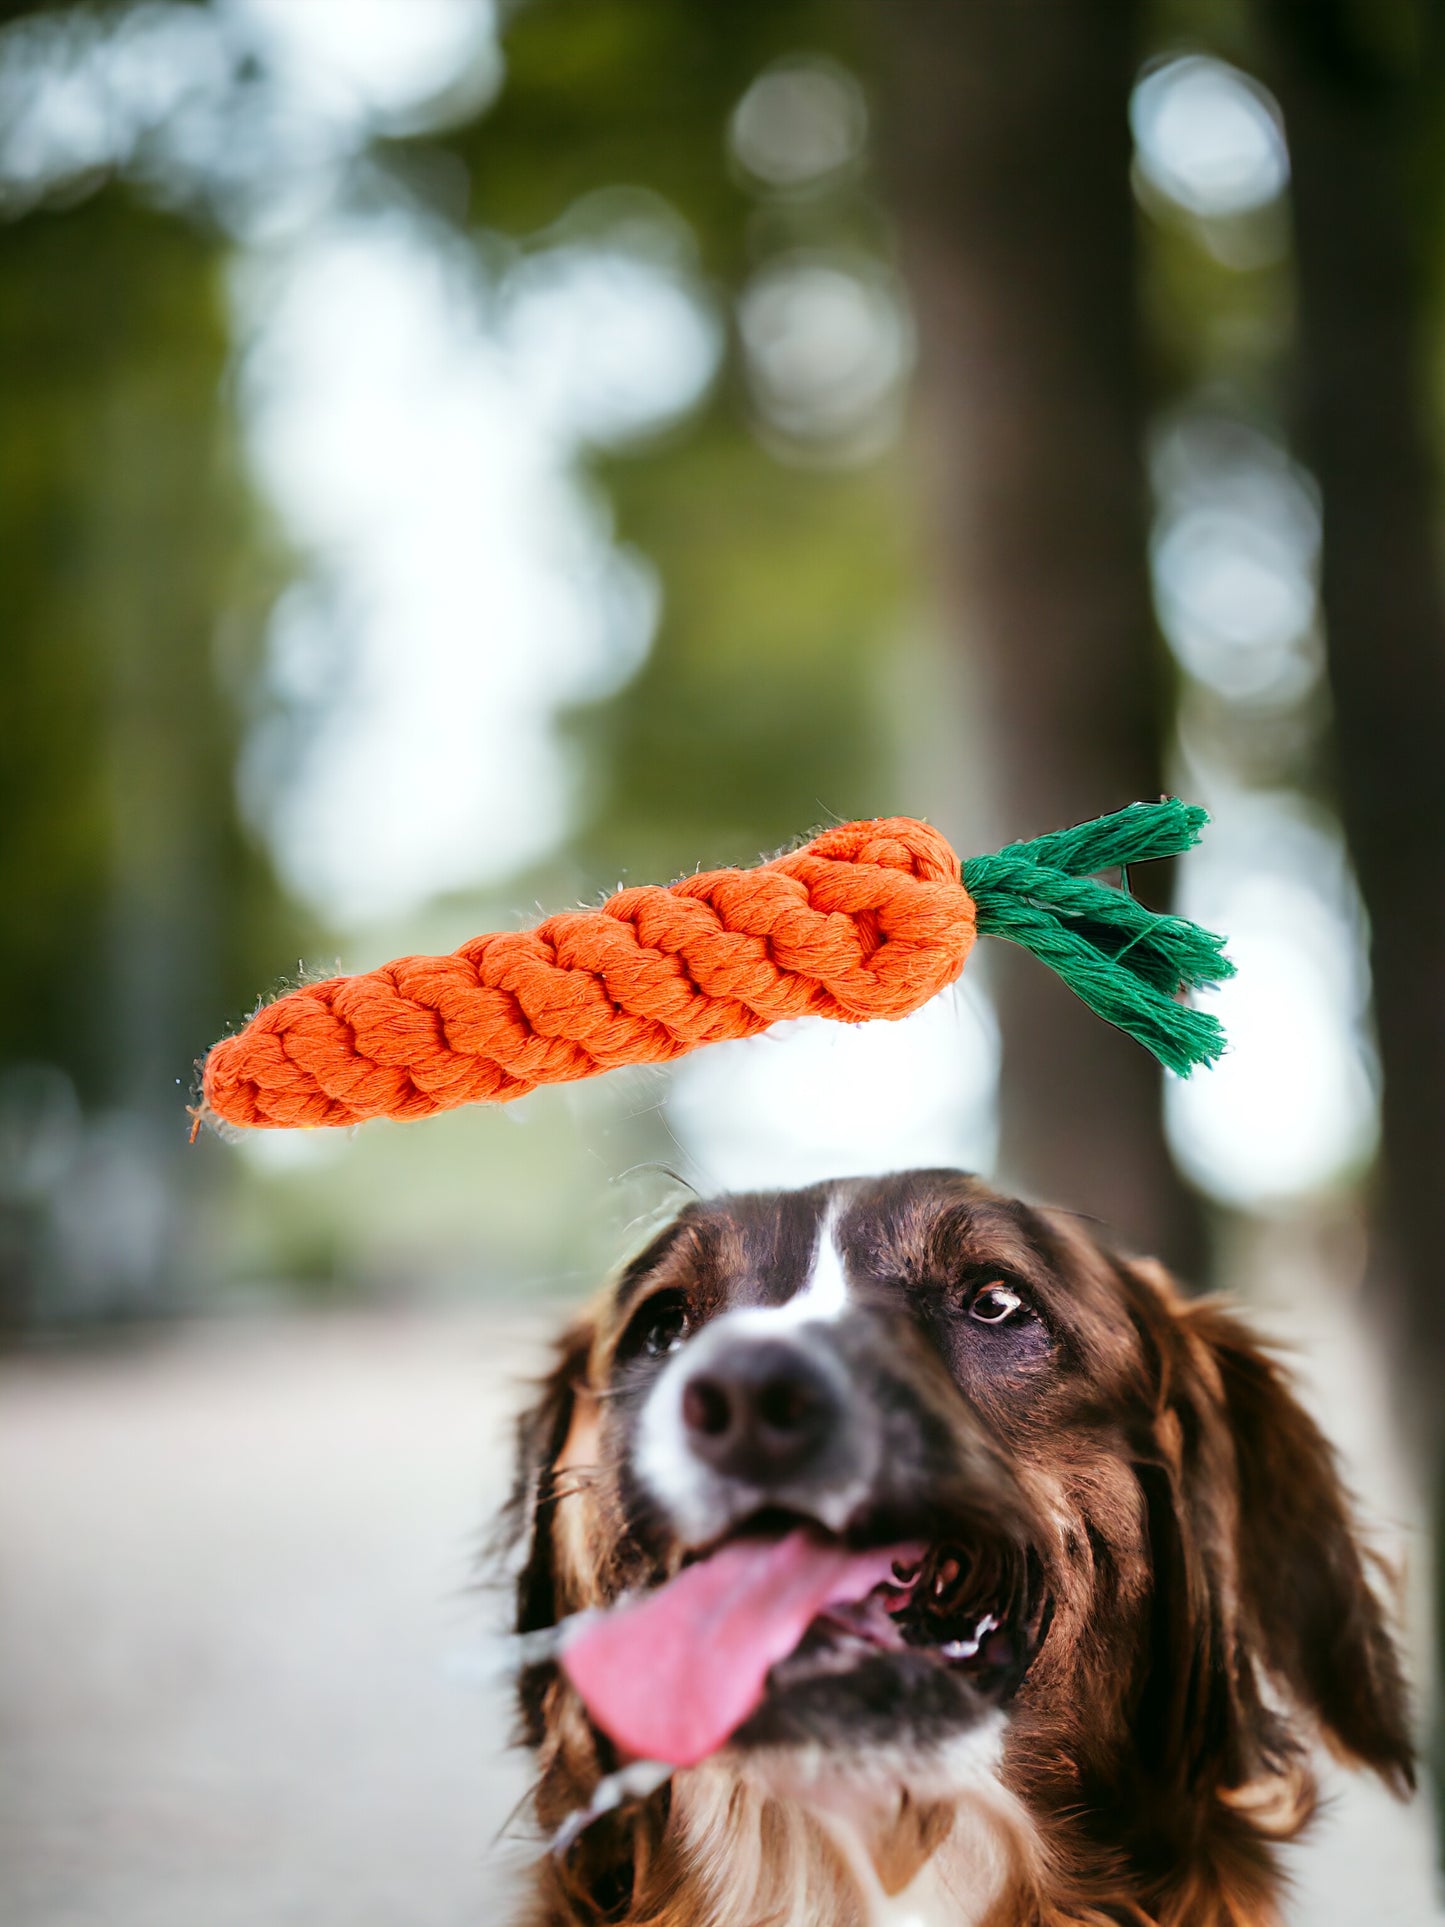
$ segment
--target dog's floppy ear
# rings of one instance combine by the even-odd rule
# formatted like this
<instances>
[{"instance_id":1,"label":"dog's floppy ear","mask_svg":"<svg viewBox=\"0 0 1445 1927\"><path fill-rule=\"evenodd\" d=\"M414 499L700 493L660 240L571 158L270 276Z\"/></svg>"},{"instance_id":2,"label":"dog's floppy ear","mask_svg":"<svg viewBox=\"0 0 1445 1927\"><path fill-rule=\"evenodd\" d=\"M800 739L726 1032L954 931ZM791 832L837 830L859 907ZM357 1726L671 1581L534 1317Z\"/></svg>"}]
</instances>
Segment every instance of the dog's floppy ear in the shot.
<instances>
[{"instance_id":1,"label":"dog's floppy ear","mask_svg":"<svg viewBox=\"0 0 1445 1927\"><path fill-rule=\"evenodd\" d=\"M589 1365L595 1337L594 1319L586 1314L573 1323L560 1339L552 1368L540 1384L537 1397L518 1422L515 1483L504 1517L516 1561L515 1631L524 1634L548 1628L596 1598L588 1595L587 1570L593 1560L592 1495L597 1469L599 1404L589 1385ZM524 1662L517 1677L518 1738L539 1752L541 1771L534 1796L536 1814L543 1827L553 1829L586 1800L599 1775L594 1736L579 1702L564 1686L552 1657Z\"/></svg>"},{"instance_id":2,"label":"dog's floppy ear","mask_svg":"<svg viewBox=\"0 0 1445 1927\"><path fill-rule=\"evenodd\" d=\"M1216 1306L1198 1303L1183 1314L1191 1333L1206 1344L1219 1373L1219 1393L1233 1446L1237 1476L1236 1555L1240 1615L1250 1624L1264 1667L1301 1707L1315 1714L1331 1745L1351 1759L1372 1768L1401 1795L1414 1787L1415 1772L1406 1693L1396 1644L1375 1591L1332 1449L1290 1390L1280 1372L1238 1320Z\"/></svg>"},{"instance_id":3,"label":"dog's floppy ear","mask_svg":"<svg viewBox=\"0 0 1445 1927\"><path fill-rule=\"evenodd\" d=\"M505 1515L517 1562L515 1631L525 1633L555 1624L563 1605L558 1596L557 1548L553 1527L566 1469L561 1463L578 1414L578 1398L583 1392L593 1336L591 1321L583 1319L571 1325L559 1341L554 1365L541 1383L538 1396L517 1422L514 1484Z\"/></svg>"}]
</instances>

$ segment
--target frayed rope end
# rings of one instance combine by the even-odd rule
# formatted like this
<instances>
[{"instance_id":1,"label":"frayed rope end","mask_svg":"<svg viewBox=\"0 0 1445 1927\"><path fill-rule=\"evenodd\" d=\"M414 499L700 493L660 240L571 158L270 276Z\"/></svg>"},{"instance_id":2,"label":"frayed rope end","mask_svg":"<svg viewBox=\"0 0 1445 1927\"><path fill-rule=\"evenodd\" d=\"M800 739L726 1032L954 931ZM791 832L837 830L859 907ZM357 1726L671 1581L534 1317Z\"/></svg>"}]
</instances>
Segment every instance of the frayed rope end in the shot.
<instances>
[{"instance_id":1,"label":"frayed rope end","mask_svg":"<svg viewBox=\"0 0 1445 1927\"><path fill-rule=\"evenodd\" d=\"M1216 985L1235 974L1222 938L1185 919L1148 910L1123 888L1095 881L1096 872L1177 855L1195 846L1209 817L1203 809L1170 797L1157 803L1137 803L1110 815L964 862L961 880L976 904L979 932L1019 944L1052 968L1091 1010L1134 1038L1179 1076L1216 1061L1225 1049L1224 1031L1217 1017L1179 1001L1183 992Z\"/></svg>"}]
</instances>

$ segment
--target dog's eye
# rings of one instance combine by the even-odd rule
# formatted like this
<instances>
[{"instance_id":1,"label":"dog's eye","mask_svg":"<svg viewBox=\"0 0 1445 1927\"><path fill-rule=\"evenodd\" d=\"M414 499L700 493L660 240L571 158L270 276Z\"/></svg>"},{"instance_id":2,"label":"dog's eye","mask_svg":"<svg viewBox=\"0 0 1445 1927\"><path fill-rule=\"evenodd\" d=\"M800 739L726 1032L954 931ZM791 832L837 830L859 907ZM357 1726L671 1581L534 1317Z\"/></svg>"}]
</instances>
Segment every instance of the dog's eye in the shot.
<instances>
[{"instance_id":1,"label":"dog's eye","mask_svg":"<svg viewBox=\"0 0 1445 1927\"><path fill-rule=\"evenodd\" d=\"M680 1294L665 1293L640 1308L625 1336L621 1350L627 1357L666 1358L679 1350L691 1333L692 1321L686 1302Z\"/></svg>"},{"instance_id":2,"label":"dog's eye","mask_svg":"<svg viewBox=\"0 0 1445 1927\"><path fill-rule=\"evenodd\" d=\"M990 1325L1001 1325L1013 1318L1024 1307L1021 1295L1003 1283L996 1281L985 1285L976 1292L969 1306L969 1316L978 1322Z\"/></svg>"}]
</instances>

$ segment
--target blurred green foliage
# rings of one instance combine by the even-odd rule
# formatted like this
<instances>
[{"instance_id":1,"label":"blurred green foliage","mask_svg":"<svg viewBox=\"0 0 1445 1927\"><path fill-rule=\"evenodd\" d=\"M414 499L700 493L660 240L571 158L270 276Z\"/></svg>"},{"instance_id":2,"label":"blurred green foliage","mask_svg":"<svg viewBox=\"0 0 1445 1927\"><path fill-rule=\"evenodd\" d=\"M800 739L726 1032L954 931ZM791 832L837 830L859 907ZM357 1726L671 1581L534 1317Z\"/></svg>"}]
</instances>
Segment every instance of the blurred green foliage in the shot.
<instances>
[{"instance_id":1,"label":"blurred green foliage","mask_svg":"<svg viewBox=\"0 0 1445 1927\"><path fill-rule=\"evenodd\" d=\"M898 454L845 470L816 470L780 461L754 432L735 351L703 416L645 448L595 462L623 537L659 569L664 592L662 626L649 663L621 696L574 719L592 790L576 851L595 882L670 875L702 863L751 860L827 819L903 808L897 750L876 697L889 657L907 646L919 571ZM493 111L446 142L472 179L470 220L528 249L547 244L570 213L600 189L621 185L655 192L688 222L702 269L729 306L758 266L792 249L888 257L891 235L868 164L811 193L771 194L748 182L728 151L728 122L749 85L770 62L802 50L857 68L867 60L857 12L824 0L754 0L720 9L679 0L540 0L513 13L506 36L507 84Z\"/></svg>"},{"instance_id":2,"label":"blurred green foliage","mask_svg":"<svg viewBox=\"0 0 1445 1927\"><path fill-rule=\"evenodd\" d=\"M877 247L885 228L866 175L853 196L802 197L763 209L728 156L728 119L751 82L771 61L800 52L829 56L866 75L869 50L858 11L835 0L737 0L724 8L692 4L685 0L533 0L511 11L504 40L508 80L493 110L447 142L471 170L473 221L514 237L536 236L560 219L577 200L601 187L624 184L656 191L682 215L697 237L705 272L735 287L764 247L788 237Z\"/></svg>"}]
</instances>

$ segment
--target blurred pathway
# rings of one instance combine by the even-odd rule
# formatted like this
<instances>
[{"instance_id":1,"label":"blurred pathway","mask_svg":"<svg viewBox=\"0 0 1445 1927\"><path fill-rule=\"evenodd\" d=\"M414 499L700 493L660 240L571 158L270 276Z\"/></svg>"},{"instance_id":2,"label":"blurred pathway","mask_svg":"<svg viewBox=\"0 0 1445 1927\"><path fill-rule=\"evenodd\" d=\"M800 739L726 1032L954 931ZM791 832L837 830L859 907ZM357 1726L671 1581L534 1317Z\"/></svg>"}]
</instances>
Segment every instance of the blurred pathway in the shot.
<instances>
[{"instance_id":1,"label":"blurred pathway","mask_svg":"<svg viewBox=\"0 0 1445 1927\"><path fill-rule=\"evenodd\" d=\"M500 1499L508 1470L504 1436L520 1377L540 1362L539 1325L470 1316L294 1322L258 1328L206 1327L131 1353L7 1362L0 1372L0 1916L13 1927L492 1927L507 1918L506 1885L527 1847L493 1840L526 1782L522 1762L505 1749L505 1698L477 1679L492 1601L467 1591L480 1530ZM1300 1862L1299 1927L1425 1927L1429 1853L1420 1821L1379 1795L1349 1791Z\"/></svg>"},{"instance_id":2,"label":"blurred pathway","mask_svg":"<svg viewBox=\"0 0 1445 1927\"><path fill-rule=\"evenodd\" d=\"M473 1657L495 1603L471 1590L477 1546L508 1479L505 1425L519 1377L541 1357L535 1338L512 1323L348 1319L252 1329L201 1328L157 1349L105 1357L7 1364L0 1380L0 1914L9 1927L495 1927L504 1916L494 1835L525 1785L522 1762L504 1747L508 1716L502 1694L478 1685Z\"/></svg>"}]
</instances>

